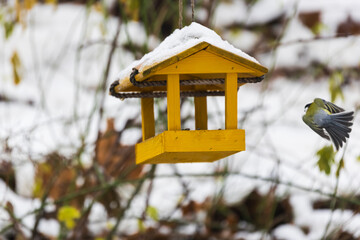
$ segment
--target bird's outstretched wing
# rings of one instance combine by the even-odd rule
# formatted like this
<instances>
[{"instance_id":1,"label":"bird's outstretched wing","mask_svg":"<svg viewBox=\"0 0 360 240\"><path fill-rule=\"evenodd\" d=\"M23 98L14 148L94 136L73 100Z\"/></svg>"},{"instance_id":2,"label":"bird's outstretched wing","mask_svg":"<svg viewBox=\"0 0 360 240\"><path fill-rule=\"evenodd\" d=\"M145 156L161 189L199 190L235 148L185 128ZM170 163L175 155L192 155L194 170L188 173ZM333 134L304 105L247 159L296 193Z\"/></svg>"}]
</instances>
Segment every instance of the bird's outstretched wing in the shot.
<instances>
[{"instance_id":1,"label":"bird's outstretched wing","mask_svg":"<svg viewBox=\"0 0 360 240\"><path fill-rule=\"evenodd\" d=\"M318 98L319 99L315 99L315 101L321 100L324 104L325 109L329 111L329 112L333 114L334 113L344 112L345 110L342 108L332 103L322 99Z\"/></svg>"},{"instance_id":2,"label":"bird's outstretched wing","mask_svg":"<svg viewBox=\"0 0 360 240\"><path fill-rule=\"evenodd\" d=\"M351 126L353 125L352 121L354 112L340 112L342 113L331 114L330 116L331 120L328 125L325 129L326 131L329 135L337 150L341 147L346 143L346 139L349 138L349 134L351 131Z\"/></svg>"},{"instance_id":3,"label":"bird's outstretched wing","mask_svg":"<svg viewBox=\"0 0 360 240\"><path fill-rule=\"evenodd\" d=\"M315 124L310 118L305 115L303 117L303 121L314 131L322 137L328 140L330 140L330 137L325 133L324 129Z\"/></svg>"}]
</instances>

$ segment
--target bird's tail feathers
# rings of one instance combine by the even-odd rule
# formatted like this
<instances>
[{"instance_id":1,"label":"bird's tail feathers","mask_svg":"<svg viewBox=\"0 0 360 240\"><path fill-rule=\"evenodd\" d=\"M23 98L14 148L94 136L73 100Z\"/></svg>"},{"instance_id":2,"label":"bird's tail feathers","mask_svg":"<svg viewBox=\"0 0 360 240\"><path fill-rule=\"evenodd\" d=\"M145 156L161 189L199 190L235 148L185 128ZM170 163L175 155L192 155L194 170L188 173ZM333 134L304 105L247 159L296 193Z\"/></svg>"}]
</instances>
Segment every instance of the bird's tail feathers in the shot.
<instances>
[{"instance_id":1,"label":"bird's tail feathers","mask_svg":"<svg viewBox=\"0 0 360 240\"><path fill-rule=\"evenodd\" d=\"M325 128L335 146L336 150L337 150L344 145L342 144L346 142L346 138L349 138L349 133L351 132L351 128L349 128L353 125L352 121L354 117L354 115L353 117L354 112L341 112L339 113L331 114L331 121L328 127Z\"/></svg>"}]
</instances>

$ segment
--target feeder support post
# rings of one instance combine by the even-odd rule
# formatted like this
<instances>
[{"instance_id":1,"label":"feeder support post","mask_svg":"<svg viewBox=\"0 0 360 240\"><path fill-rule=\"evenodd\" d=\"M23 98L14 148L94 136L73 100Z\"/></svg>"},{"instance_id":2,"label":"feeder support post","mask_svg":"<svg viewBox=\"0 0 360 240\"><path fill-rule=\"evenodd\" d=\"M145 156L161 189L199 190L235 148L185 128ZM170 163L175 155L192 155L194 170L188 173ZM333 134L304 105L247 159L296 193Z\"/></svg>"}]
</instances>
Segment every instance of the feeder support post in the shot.
<instances>
[{"instance_id":1,"label":"feeder support post","mask_svg":"<svg viewBox=\"0 0 360 240\"><path fill-rule=\"evenodd\" d=\"M208 125L207 120L208 122L207 111L207 100L206 96L204 97L194 97L195 109L195 129L198 130L206 130L208 129Z\"/></svg>"},{"instance_id":2,"label":"feeder support post","mask_svg":"<svg viewBox=\"0 0 360 240\"><path fill-rule=\"evenodd\" d=\"M155 130L154 111L154 99L152 98L141 98L141 107L142 127L142 140L144 141L149 138L155 136Z\"/></svg>"},{"instance_id":3,"label":"feeder support post","mask_svg":"<svg viewBox=\"0 0 360 240\"><path fill-rule=\"evenodd\" d=\"M228 73L226 74L225 85L225 129L237 129L237 74L235 73Z\"/></svg>"},{"instance_id":4,"label":"feeder support post","mask_svg":"<svg viewBox=\"0 0 360 240\"><path fill-rule=\"evenodd\" d=\"M181 130L180 108L180 80L179 74L168 74L167 85L167 111L168 129L169 131L176 130Z\"/></svg>"}]
</instances>

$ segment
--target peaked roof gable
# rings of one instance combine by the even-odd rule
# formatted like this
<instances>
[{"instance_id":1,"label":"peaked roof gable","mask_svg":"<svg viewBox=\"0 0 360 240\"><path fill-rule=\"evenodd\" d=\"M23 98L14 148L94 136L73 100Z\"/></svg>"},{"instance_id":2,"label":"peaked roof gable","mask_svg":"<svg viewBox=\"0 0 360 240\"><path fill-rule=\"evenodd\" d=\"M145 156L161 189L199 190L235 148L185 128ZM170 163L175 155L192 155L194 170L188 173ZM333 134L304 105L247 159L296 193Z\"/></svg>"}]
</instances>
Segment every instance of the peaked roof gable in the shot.
<instances>
[{"instance_id":1,"label":"peaked roof gable","mask_svg":"<svg viewBox=\"0 0 360 240\"><path fill-rule=\"evenodd\" d=\"M245 64L250 67L258 70L258 71L266 73L267 69L259 64L257 60L231 45L231 44L224 40L212 30L194 22L192 24L186 27L176 30L169 36L156 48L151 52L145 55L139 60L135 61L125 69L119 73L118 78L120 85L124 81L128 82L129 77L133 68L137 68L140 73L138 78L140 81L156 71L181 60L197 52L205 49L233 61Z\"/></svg>"},{"instance_id":2,"label":"peaked roof gable","mask_svg":"<svg viewBox=\"0 0 360 240\"><path fill-rule=\"evenodd\" d=\"M188 59L192 56L199 55L200 51L204 51L220 58L225 59L231 62L244 67L248 69L252 70L252 72L258 72L260 73L255 75L262 75L266 73L267 69L259 64L225 50L212 45L206 42L202 42L184 51L161 62L151 66L146 66L140 74L138 81L141 81L151 76L172 65L180 62L186 59ZM209 72L213 71L209 68ZM233 70L236 72L236 69Z\"/></svg>"}]
</instances>

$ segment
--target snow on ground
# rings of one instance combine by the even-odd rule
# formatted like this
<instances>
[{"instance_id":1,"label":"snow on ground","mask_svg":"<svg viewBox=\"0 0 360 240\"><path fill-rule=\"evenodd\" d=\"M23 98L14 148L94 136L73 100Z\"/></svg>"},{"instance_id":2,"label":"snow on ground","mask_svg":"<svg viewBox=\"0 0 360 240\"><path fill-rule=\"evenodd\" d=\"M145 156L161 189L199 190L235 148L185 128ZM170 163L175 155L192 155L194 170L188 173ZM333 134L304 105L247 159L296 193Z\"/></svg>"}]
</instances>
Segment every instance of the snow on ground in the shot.
<instances>
[{"instance_id":1,"label":"snow on ground","mask_svg":"<svg viewBox=\"0 0 360 240\"><path fill-rule=\"evenodd\" d=\"M115 32L116 21L110 18L106 21L95 11L87 12L83 7L68 4L56 7L38 6L28 14L30 24L25 29L18 25L9 40L0 39L0 93L16 99L34 101L34 106L18 103L0 103L0 140L8 139L8 144L15 149L10 156L0 148L0 158L13 161L16 166L18 189L21 194L30 196L34 171L28 164L29 156L35 160L55 149L71 155L79 144L80 135L85 134L87 123L91 130L85 141L91 143L96 139L97 121L89 121L94 104L98 101L99 95L95 90L100 82L106 62L109 45L91 44L94 40L109 41ZM265 192L271 184L262 181L242 177L241 174L269 177L278 176L281 181L330 193L334 190L335 182L334 171L329 177L319 172L316 166L315 152L327 143L313 132L302 122L303 107L317 97L329 99L327 80L312 82L301 78L296 83L281 79L271 82L267 91L262 93L263 83L241 87L238 94L239 120L243 117L245 112L258 106L262 107L249 117L241 127L246 129L247 151L232 156L214 163L177 164L178 171L183 174L199 174L210 173L227 164L231 172L238 172L241 176L232 176L225 179L224 195L229 203L239 201L255 187ZM320 41L307 44L298 44L281 47L276 54L277 66L301 65L305 67L309 60L316 59L332 66L353 66L358 64L359 37L334 41ZM281 238L291 235L300 239L316 239L321 237L332 213L327 210L312 210L311 202L320 196L286 186L280 185L277 194L292 193L291 201L295 215L294 225L284 225L275 230L275 235ZM356 159L360 154L360 120L357 114L345 156L345 168L340 176L339 193L349 195L359 194L360 174L360 164ZM182 187L176 178L156 178L149 204L159 209L160 217L170 213L181 197ZM105 101L105 117L116 117L115 127L120 128L128 117L136 116L140 112L139 100L120 101L107 95ZM213 178L184 178L191 190L190 198L200 202L219 191L223 183ZM21 217L40 205L38 201L17 196L0 181L0 202L2 206L9 200L13 203L16 216ZM332 228L344 224L344 229L359 236L360 219L358 214L354 215L348 211L335 210ZM208 121L210 129L224 128L224 117L220 114L223 110L224 102L222 98L216 97L208 100L210 115L215 116ZM135 58L129 53L121 49L116 52L108 84L115 79L119 71L126 68ZM344 89L346 101L336 103L351 111L360 101L360 83L354 83ZM16 49L26 72L19 86L13 84L9 58ZM314 35L298 21L294 19L284 37L285 41L310 38ZM130 38L140 44L148 39L141 23L130 22L128 26ZM127 215L138 217L145 207L144 198L146 193L141 193L134 201ZM60 227L54 222L40 223L40 230L56 236ZM101 205L96 205L91 214L91 222L105 221L104 211ZM288 11L286 1L279 1L268 12L271 17L283 11ZM120 228L133 233L137 230L137 220L133 219L121 223ZM141 132L135 131L122 138L123 143L133 144ZM157 175L173 174L173 169L168 165L158 165ZM248 239L257 239L262 233L238 233ZM298 55L305 47L311 55L299 62ZM260 62L266 66L271 66L273 58L261 57ZM300 225L310 227L310 233L305 237L299 229ZM33 216L27 216L23 222L30 227L34 221ZM309 1L299 1L298 8L309 8ZM240 47L244 39L239 37L230 43ZM125 41L125 26L121 31L119 41ZM0 219L8 219L7 213L0 209ZM234 8L222 6L215 11L229 11ZM94 232L100 232L106 224L92 228ZM101 23L107 28L106 34L101 32ZM323 5L317 4L320 9L329 4L327 0ZM244 38L253 40L253 36L244 34ZM270 5L265 0L255 4ZM87 149L89 159L94 149ZM77 52L81 45L86 46L82 52ZM154 47L159 40L152 38ZM333 12L323 17L328 20ZM248 15L255 19L255 12ZM269 124L265 132L264 123ZM340 5L345 8L348 2ZM241 16L239 21L246 21ZM105 121L100 125L105 128ZM338 161L342 152L337 155Z\"/></svg>"},{"instance_id":2,"label":"snow on ground","mask_svg":"<svg viewBox=\"0 0 360 240\"><path fill-rule=\"evenodd\" d=\"M278 176L282 182L289 183L311 189L318 189L326 193L332 193L335 185L334 171L330 176L318 172L315 154L318 149L329 143L317 136L302 121L304 105L312 101L314 97L321 97L329 99L327 82L315 83L305 87L301 82L290 82L283 80L277 80L272 90L267 93L264 100L265 104L264 109L253 115L243 126L246 131L247 150L213 164L176 164L182 174L204 173L211 172L227 163L231 171L262 177L271 177ZM312 232L305 238L300 234L298 239L320 239L331 215L331 210L313 210L311 206L312 200L319 197L287 186L280 185L277 192L281 195L290 191L295 194L292 204L295 210L295 223L299 226L309 226ZM345 168L340 177L339 188L339 194L354 195L359 193L358 187L360 183L360 178L358 174L360 164L356 159L359 154L360 131L359 116L356 116L345 156ZM232 176L226 179L225 190L225 197L229 203L237 203L255 187L265 192L269 189L270 184L245 177ZM160 209L165 205L163 198L181 194L181 186L174 181L159 178L156 183L150 203ZM192 191L191 197L200 202L205 200L206 196L212 195L219 190L221 183L213 179L190 179L189 183ZM240 113L255 106L259 102L255 101L261 97L258 85L247 85L240 88L238 95L238 101ZM334 228L344 224L344 228L350 232L357 234L360 223L358 214L354 216L348 211L337 211L333 214ZM360 101L359 92L360 83L345 89L345 95L349 97L349 101L339 104L351 110L355 103ZM158 175L170 172L169 165L159 165ZM283 226L276 233L280 236L288 230L299 229L293 226L289 227ZM273 122L265 133L261 127L264 122ZM277 163L271 155L278 154L280 166L276 167ZM338 161L342 152L337 155ZM209 108L216 112L216 108ZM301 201L296 200L301 196ZM284 109L278 107L284 105ZM172 186L168 188L167 183ZM212 128L217 129L218 125Z\"/></svg>"},{"instance_id":3,"label":"snow on ground","mask_svg":"<svg viewBox=\"0 0 360 240\"><path fill-rule=\"evenodd\" d=\"M355 21L360 21L359 13L360 2L355 0L340 1L336 0L322 0L318 1L306 0L261 0L254 3L248 12L246 12L246 5L241 1L227 1L221 2L215 10L214 14L213 23L216 29L223 33L223 37L228 40L237 47L244 50L248 49L251 43L255 43L253 34L250 34L245 30L240 29L234 32L235 30L225 31L220 28L237 24L249 25L263 23L275 18L283 14L290 17L294 16L285 30L284 35L281 40L282 45L277 50L274 56L268 53L258 57L258 59L264 66L272 66L275 59L276 67L289 66L307 66L313 62L318 62L325 63L330 67L340 67L345 66L354 67L358 66L360 60L358 56L355 52L359 52L360 41L358 37L346 37L342 39L328 39L304 43L295 41L308 40L314 38L315 36L310 29L303 25L298 18L299 13L321 11L320 19L322 26L319 35L324 37L328 37L336 35L336 30L340 23L346 21L349 16Z\"/></svg>"},{"instance_id":4,"label":"snow on ground","mask_svg":"<svg viewBox=\"0 0 360 240\"><path fill-rule=\"evenodd\" d=\"M0 212L0 229L4 228L8 224L5 220L9 218L8 214L3 208L3 206L6 206L6 203L9 202L13 205L14 213L15 216L21 216L24 225L30 228L34 224L35 220L34 216L27 214L33 209L40 208L40 199L33 199L35 200L25 198L20 196L16 194L10 189L7 186L3 181L0 181L0 201L1 205ZM52 231L56 234L57 232Z\"/></svg>"},{"instance_id":5,"label":"snow on ground","mask_svg":"<svg viewBox=\"0 0 360 240\"><path fill-rule=\"evenodd\" d=\"M30 12L28 17L31 24L24 29L18 25L9 40L0 39L0 60L3 65L0 69L1 83L0 93L13 98L26 101L30 100L34 101L34 106L29 106L20 102L8 105L1 102L0 115L0 133L1 139L11 135L9 142L11 146L20 146L18 150L26 158L31 148L31 154L43 154L55 149L66 151L79 144L79 136L86 131L85 127L95 103L100 96L94 91L98 86L104 70L109 46L100 44L91 45L92 41L109 41L115 32L116 20L111 18L105 22L101 14L95 11L87 12L84 7L64 4L55 9L51 6L37 6ZM14 51L18 52L25 73L19 86L14 84L12 78L12 71L9 59ZM119 49L115 55L110 78L115 78L117 72L134 59L125 50ZM134 115L133 109L123 110L124 115L117 112L121 105L125 105L113 98L106 98L107 107L116 110L105 114L109 116L117 114L125 117L116 119L118 125L125 121L127 116ZM144 28L138 23L129 22L130 37L138 42L145 41ZM101 35L100 24L105 24L107 35ZM95 131L90 131L89 141L93 141L96 133ZM119 36L124 36L126 31L124 25ZM86 46L81 53L77 51L82 44ZM91 129L95 128L96 122L90 122ZM120 37L120 42L125 41L124 37ZM132 104L129 100L126 105Z\"/></svg>"}]
</instances>

